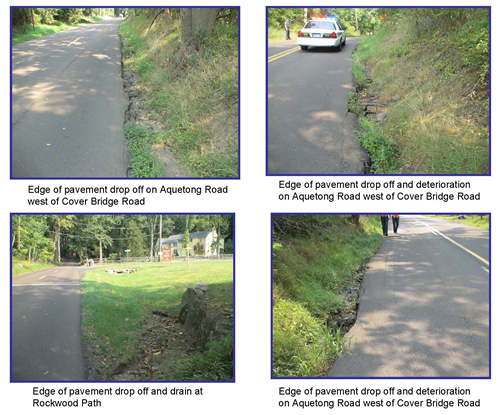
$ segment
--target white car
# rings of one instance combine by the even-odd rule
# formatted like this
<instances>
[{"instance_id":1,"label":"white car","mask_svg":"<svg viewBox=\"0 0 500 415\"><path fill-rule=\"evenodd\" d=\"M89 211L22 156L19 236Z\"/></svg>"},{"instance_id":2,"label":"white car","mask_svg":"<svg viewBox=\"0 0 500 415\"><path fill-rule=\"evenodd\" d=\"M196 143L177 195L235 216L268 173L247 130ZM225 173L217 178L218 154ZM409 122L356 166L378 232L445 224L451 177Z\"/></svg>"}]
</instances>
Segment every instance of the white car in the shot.
<instances>
[{"instance_id":1,"label":"white car","mask_svg":"<svg viewBox=\"0 0 500 415\"><path fill-rule=\"evenodd\" d=\"M346 43L345 31L337 21L333 19L315 19L307 22L303 29L298 32L297 41L302 50L306 50L310 47L328 47L339 51Z\"/></svg>"}]
</instances>

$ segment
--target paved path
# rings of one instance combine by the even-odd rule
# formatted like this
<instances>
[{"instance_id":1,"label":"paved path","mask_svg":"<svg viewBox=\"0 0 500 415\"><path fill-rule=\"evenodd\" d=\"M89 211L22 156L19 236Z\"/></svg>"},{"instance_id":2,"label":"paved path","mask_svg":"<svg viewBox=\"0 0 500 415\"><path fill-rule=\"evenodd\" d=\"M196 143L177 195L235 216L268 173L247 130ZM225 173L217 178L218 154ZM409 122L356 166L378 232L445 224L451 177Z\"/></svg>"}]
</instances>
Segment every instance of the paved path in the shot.
<instances>
[{"instance_id":1,"label":"paved path","mask_svg":"<svg viewBox=\"0 0 500 415\"><path fill-rule=\"evenodd\" d=\"M91 177L126 177L128 157L123 129L124 114L128 104L123 88L121 73L121 56L118 32L119 20L115 19L86 25L13 46L12 51L12 177L64 177L68 178Z\"/></svg>"},{"instance_id":2,"label":"paved path","mask_svg":"<svg viewBox=\"0 0 500 415\"><path fill-rule=\"evenodd\" d=\"M389 237L385 238L377 254L370 262L361 287L358 320L347 335L352 338L351 352L343 355L336 361L328 376L333 377L487 377L489 373L489 265L483 261L489 262L489 235L486 231L456 223L433 218L402 216L400 230L396 236L390 227ZM443 236L450 238L462 246L454 244Z\"/></svg>"},{"instance_id":3,"label":"paved path","mask_svg":"<svg viewBox=\"0 0 500 415\"><path fill-rule=\"evenodd\" d=\"M305 51L297 50L296 41L269 42L268 50L268 174L363 174L367 154L356 141L355 132L357 121L355 115L348 112L348 94L354 89L352 77L352 54L360 39L348 38L346 46L339 52L332 51L327 48L316 48ZM292 52L277 59L279 53Z\"/></svg>"},{"instance_id":4,"label":"paved path","mask_svg":"<svg viewBox=\"0 0 500 415\"><path fill-rule=\"evenodd\" d=\"M86 269L72 266L63 266L38 271L13 277L12 292L12 381L44 381L87 380L81 335L81 297L80 280Z\"/></svg>"}]
</instances>

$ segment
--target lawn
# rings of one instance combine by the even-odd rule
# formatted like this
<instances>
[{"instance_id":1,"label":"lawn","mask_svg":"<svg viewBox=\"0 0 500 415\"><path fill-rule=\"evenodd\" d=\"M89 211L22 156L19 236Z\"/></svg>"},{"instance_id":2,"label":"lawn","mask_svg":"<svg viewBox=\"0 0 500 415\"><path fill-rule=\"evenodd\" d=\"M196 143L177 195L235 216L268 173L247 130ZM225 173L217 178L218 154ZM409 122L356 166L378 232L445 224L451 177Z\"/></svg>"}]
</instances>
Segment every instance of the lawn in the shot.
<instances>
[{"instance_id":1,"label":"lawn","mask_svg":"<svg viewBox=\"0 0 500 415\"><path fill-rule=\"evenodd\" d=\"M15 260L13 257L12 262L12 275L14 276L22 274L40 270L54 267L54 264L50 263L45 264L43 263L37 263Z\"/></svg>"},{"instance_id":2,"label":"lawn","mask_svg":"<svg viewBox=\"0 0 500 415\"><path fill-rule=\"evenodd\" d=\"M482 217L479 215L464 215L466 219L458 219L458 217L463 215L427 215L429 216L438 217L444 220L456 221L463 224L476 227L481 229L488 230L490 224L489 215L482 215Z\"/></svg>"},{"instance_id":3,"label":"lawn","mask_svg":"<svg viewBox=\"0 0 500 415\"><path fill-rule=\"evenodd\" d=\"M96 269L86 274L82 281L83 327L84 339L94 352L98 351L100 379L126 380L119 377L125 369L139 365L151 342L150 337L157 336L156 341L168 342L168 347L160 347L151 354L155 361L154 372L147 374L147 379L176 380L188 375L193 379L205 376L209 379L217 380L229 377L220 374L204 373L179 374L182 368L192 364L193 359L200 359L199 355L213 353L213 349L218 347L229 353L227 349L231 348L231 366L223 368L232 375L232 341L222 340L203 353L196 353L188 347L189 341L178 324L177 317L182 296L186 289L201 283L208 283L209 310L233 310L233 265L232 261L200 261L191 263L189 272L186 263L174 263L170 265L156 264L137 264L138 272L128 275L110 275L103 269ZM174 360L183 365L172 364L172 348L176 348ZM164 331L167 326L171 328L169 332ZM158 315L164 316L164 319L157 319ZM167 339L160 337L171 336Z\"/></svg>"}]
</instances>

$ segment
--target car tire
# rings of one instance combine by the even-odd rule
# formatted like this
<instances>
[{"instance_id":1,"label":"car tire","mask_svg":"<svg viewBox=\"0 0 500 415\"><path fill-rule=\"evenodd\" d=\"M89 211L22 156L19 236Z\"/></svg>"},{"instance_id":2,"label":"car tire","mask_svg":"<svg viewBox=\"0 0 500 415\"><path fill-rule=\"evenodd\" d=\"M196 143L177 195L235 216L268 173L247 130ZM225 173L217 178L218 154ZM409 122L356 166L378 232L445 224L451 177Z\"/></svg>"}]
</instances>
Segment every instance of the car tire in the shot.
<instances>
[{"instance_id":1,"label":"car tire","mask_svg":"<svg viewBox=\"0 0 500 415\"><path fill-rule=\"evenodd\" d=\"M300 45L301 50L307 50L308 48L308 46Z\"/></svg>"},{"instance_id":2,"label":"car tire","mask_svg":"<svg viewBox=\"0 0 500 415\"><path fill-rule=\"evenodd\" d=\"M346 39L345 37L343 43L342 41L342 46L345 47L346 45Z\"/></svg>"}]
</instances>

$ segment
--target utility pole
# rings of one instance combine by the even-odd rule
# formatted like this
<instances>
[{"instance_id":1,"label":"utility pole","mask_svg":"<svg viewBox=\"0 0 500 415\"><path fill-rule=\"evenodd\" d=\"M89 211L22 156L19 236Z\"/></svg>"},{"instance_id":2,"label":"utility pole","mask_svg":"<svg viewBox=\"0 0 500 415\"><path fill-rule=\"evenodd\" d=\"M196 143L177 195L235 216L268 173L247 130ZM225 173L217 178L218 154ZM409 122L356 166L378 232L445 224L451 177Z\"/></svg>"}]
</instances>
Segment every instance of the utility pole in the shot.
<instances>
[{"instance_id":1,"label":"utility pole","mask_svg":"<svg viewBox=\"0 0 500 415\"><path fill-rule=\"evenodd\" d=\"M160 257L160 261L163 261L162 248L162 216L160 213L159 218L159 247Z\"/></svg>"},{"instance_id":2,"label":"utility pole","mask_svg":"<svg viewBox=\"0 0 500 415\"><path fill-rule=\"evenodd\" d=\"M307 17L308 11L307 13L308 9L306 8L304 8L304 26L307 22Z\"/></svg>"}]
</instances>

